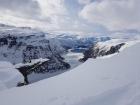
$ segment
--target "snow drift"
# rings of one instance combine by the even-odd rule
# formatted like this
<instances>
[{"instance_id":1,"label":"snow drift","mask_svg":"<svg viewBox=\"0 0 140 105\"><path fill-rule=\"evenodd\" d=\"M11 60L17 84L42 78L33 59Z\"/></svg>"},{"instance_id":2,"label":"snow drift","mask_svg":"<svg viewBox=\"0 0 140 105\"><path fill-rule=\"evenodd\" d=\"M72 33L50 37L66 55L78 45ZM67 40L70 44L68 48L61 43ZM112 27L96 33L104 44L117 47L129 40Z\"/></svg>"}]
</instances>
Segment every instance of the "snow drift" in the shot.
<instances>
[{"instance_id":1,"label":"snow drift","mask_svg":"<svg viewBox=\"0 0 140 105\"><path fill-rule=\"evenodd\" d=\"M120 53L114 56L107 59L90 59L80 66L72 70L57 76L26 86L25 87L15 88L1 92L0 93L0 104L3 105L139 105L140 103L140 81L139 83L140 77L140 44L137 44L133 46L126 49Z\"/></svg>"},{"instance_id":2,"label":"snow drift","mask_svg":"<svg viewBox=\"0 0 140 105\"><path fill-rule=\"evenodd\" d=\"M12 87L16 87L19 82L23 82L24 81L23 78L22 74L20 74L18 70L14 68L14 67L11 63L7 62L4 62L0 61L0 91L4 89L11 88Z\"/></svg>"}]
</instances>

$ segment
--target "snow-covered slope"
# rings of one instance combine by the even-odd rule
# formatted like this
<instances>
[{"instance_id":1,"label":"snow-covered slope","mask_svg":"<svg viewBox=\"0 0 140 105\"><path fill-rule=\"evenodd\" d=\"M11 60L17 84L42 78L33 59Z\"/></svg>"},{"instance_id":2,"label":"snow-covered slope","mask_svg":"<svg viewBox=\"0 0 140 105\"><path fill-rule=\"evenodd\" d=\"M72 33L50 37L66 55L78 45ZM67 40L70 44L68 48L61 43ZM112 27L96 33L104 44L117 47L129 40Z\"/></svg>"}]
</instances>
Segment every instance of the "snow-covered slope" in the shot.
<instances>
[{"instance_id":1,"label":"snow-covered slope","mask_svg":"<svg viewBox=\"0 0 140 105\"><path fill-rule=\"evenodd\" d=\"M82 61L82 62L87 60L89 58L94 58L92 59L101 58L110 57L122 51L127 47L128 47L136 43L136 42L140 42L139 39L117 39L113 38L115 39L112 38L111 40L103 42L98 42L94 44L82 54L85 56L79 60Z\"/></svg>"},{"instance_id":2,"label":"snow-covered slope","mask_svg":"<svg viewBox=\"0 0 140 105\"><path fill-rule=\"evenodd\" d=\"M23 87L19 88L15 88L1 92L0 93L0 104L3 105L139 105L140 103L140 68L140 43L126 49L120 53L114 56L107 59L90 59L80 66L72 70L57 76L41 81L40 82Z\"/></svg>"},{"instance_id":3,"label":"snow-covered slope","mask_svg":"<svg viewBox=\"0 0 140 105\"><path fill-rule=\"evenodd\" d=\"M12 87L16 87L19 82L23 82L24 80L22 74L16 69L14 67L11 63L7 62L0 62L0 91L4 89L11 88Z\"/></svg>"}]
</instances>

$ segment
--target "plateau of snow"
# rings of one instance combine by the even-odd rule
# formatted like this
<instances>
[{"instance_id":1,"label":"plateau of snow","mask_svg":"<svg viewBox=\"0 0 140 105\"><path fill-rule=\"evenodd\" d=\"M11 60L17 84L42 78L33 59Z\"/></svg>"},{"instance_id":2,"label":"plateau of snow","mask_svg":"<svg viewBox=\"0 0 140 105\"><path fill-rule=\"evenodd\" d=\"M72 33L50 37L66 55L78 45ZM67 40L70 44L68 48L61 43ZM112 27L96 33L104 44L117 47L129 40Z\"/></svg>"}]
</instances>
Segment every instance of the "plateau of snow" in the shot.
<instances>
[{"instance_id":1,"label":"plateau of snow","mask_svg":"<svg viewBox=\"0 0 140 105\"><path fill-rule=\"evenodd\" d=\"M81 65L75 68L74 69L57 76L46 79L36 83L21 87L17 87L7 90L1 91L0 94L0 105L140 105L140 43L138 43L134 45L123 50L123 51L116 55L105 59L90 59Z\"/></svg>"}]
</instances>

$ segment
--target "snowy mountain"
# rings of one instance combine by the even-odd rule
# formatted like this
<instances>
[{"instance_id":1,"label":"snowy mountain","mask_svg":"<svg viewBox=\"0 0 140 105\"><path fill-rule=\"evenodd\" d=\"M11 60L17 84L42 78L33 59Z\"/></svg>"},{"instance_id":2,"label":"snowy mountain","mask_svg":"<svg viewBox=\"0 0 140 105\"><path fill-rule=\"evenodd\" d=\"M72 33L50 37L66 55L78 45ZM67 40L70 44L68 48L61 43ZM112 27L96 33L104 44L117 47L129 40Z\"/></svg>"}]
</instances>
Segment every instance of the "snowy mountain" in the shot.
<instances>
[{"instance_id":1,"label":"snowy mountain","mask_svg":"<svg viewBox=\"0 0 140 105\"><path fill-rule=\"evenodd\" d=\"M11 64L26 63L31 63L33 59L34 60L42 58L44 59L48 59L47 61L43 61L43 62L36 65L36 68L32 69L26 65L26 69L23 70L23 67L18 68L16 68L21 70L18 70L22 73L25 78L31 74L43 74L60 71L67 70L70 68L70 65L64 61L64 59L61 55L66 51L58 42L52 39L47 39L45 33L29 28L21 27L17 27L5 25L0 25L0 60L3 61L7 61L13 63ZM38 80L42 79L43 78L39 78ZM20 69L22 68L22 70Z\"/></svg>"},{"instance_id":2,"label":"snowy mountain","mask_svg":"<svg viewBox=\"0 0 140 105\"><path fill-rule=\"evenodd\" d=\"M123 51L116 55L115 56L104 59L88 59L86 62L72 70L57 76L26 86L11 89L0 92L0 101L1 105L56 105L139 105L140 101L140 81L139 83L140 76L139 78L140 70L140 55L139 57L140 51L140 43L138 43L130 47L129 46L123 50Z\"/></svg>"},{"instance_id":3,"label":"snowy mountain","mask_svg":"<svg viewBox=\"0 0 140 105\"><path fill-rule=\"evenodd\" d=\"M94 44L83 53L84 57L79 60L81 61L85 61L89 58L93 58L96 59L98 57L110 56L120 52L121 51L126 47L133 43L134 42L134 39L113 39L103 42L98 42ZM138 40L136 39L135 39L136 42Z\"/></svg>"},{"instance_id":4,"label":"snowy mountain","mask_svg":"<svg viewBox=\"0 0 140 105\"><path fill-rule=\"evenodd\" d=\"M1 31L0 29L0 56L1 60L5 61L9 61L14 64L21 63L21 62L26 63L24 62L29 62L33 59L44 58L52 58L52 56L60 56L60 53L63 53L64 49L58 44L52 44L52 42L46 39L45 35L44 33L36 32L35 32L31 30L29 31L25 29L17 28L14 29L10 28L10 32L7 30L6 29ZM55 49L58 48L59 46L59 49Z\"/></svg>"},{"instance_id":5,"label":"snowy mountain","mask_svg":"<svg viewBox=\"0 0 140 105\"><path fill-rule=\"evenodd\" d=\"M95 35L91 36L86 36L85 34L85 36L70 34L59 34L61 35L57 35L54 39L57 39L60 43L62 47L68 50L71 50L73 52L83 52L89 48L89 47L98 42L104 42L111 39L111 38L106 36L98 37L93 36Z\"/></svg>"},{"instance_id":6,"label":"snowy mountain","mask_svg":"<svg viewBox=\"0 0 140 105\"><path fill-rule=\"evenodd\" d=\"M3 24L0 24L0 60L2 61L6 61L10 62L15 65L15 66L20 72L24 77L24 82L26 83L30 83L38 81L48 77L56 75L65 71L63 70L67 70L70 68L72 69L82 63L79 60L83 52L93 45L97 42L104 42L111 39L110 37L92 37L94 36L84 37L79 35L65 34L61 34L55 35L52 33L47 33L40 31L36 29L33 29L29 27L19 27L11 26ZM49 59L46 61L39 61L35 63L32 63L33 60L39 60L41 59ZM23 63L21 67L17 67L16 65L19 65L19 63ZM74 56L74 60L73 58L72 56Z\"/></svg>"}]
</instances>

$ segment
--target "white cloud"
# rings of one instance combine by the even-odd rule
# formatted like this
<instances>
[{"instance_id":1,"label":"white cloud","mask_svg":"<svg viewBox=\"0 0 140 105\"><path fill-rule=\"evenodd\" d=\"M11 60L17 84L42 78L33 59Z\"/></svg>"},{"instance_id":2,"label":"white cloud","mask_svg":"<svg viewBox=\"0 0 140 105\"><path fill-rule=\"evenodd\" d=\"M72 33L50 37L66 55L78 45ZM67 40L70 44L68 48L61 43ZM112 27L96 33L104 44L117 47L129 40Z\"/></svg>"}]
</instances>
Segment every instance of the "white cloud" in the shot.
<instances>
[{"instance_id":1,"label":"white cloud","mask_svg":"<svg viewBox=\"0 0 140 105\"><path fill-rule=\"evenodd\" d=\"M116 30L131 29L135 29L140 30L140 8L139 3L140 5L140 0L103 0L99 2L96 1L86 5L80 13L80 17L81 16L85 19L90 22L97 23L98 23L105 26L106 27L110 30Z\"/></svg>"},{"instance_id":2,"label":"white cloud","mask_svg":"<svg viewBox=\"0 0 140 105\"><path fill-rule=\"evenodd\" d=\"M37 1L31 0L11 0L13 1L9 0L0 0L0 10L1 12L5 12L5 14L9 14L14 15L19 17L30 18L38 18L40 14L40 8Z\"/></svg>"},{"instance_id":3,"label":"white cloud","mask_svg":"<svg viewBox=\"0 0 140 105\"><path fill-rule=\"evenodd\" d=\"M38 27L44 29L58 31L63 31L86 33L92 33L99 32L103 33L108 32L108 29L111 30L137 29L139 30L140 24L140 8L139 3L140 5L140 0L0 0L0 22L18 26L25 26Z\"/></svg>"},{"instance_id":4,"label":"white cloud","mask_svg":"<svg viewBox=\"0 0 140 105\"><path fill-rule=\"evenodd\" d=\"M60 25L62 25L66 19L67 11L65 7L64 6L64 0L11 0L0 0L0 22L5 23L11 24L13 25L24 26L39 27L41 28L50 30L51 29L59 29L60 27Z\"/></svg>"},{"instance_id":5,"label":"white cloud","mask_svg":"<svg viewBox=\"0 0 140 105\"><path fill-rule=\"evenodd\" d=\"M90 0L79 0L77 1L81 4L88 4L92 1Z\"/></svg>"},{"instance_id":6,"label":"white cloud","mask_svg":"<svg viewBox=\"0 0 140 105\"><path fill-rule=\"evenodd\" d=\"M45 28L50 28L48 27L47 27L45 23L35 20L31 19L27 19L23 18L10 15L6 14L4 16L2 11L0 14L0 23L11 25L17 26L18 27L23 26L27 27L25 26L29 27L38 28L44 27Z\"/></svg>"},{"instance_id":7,"label":"white cloud","mask_svg":"<svg viewBox=\"0 0 140 105\"><path fill-rule=\"evenodd\" d=\"M64 0L37 0L40 5L41 10L42 14L46 15L44 16L58 15L65 15L67 10L66 9L64 4Z\"/></svg>"},{"instance_id":8,"label":"white cloud","mask_svg":"<svg viewBox=\"0 0 140 105\"><path fill-rule=\"evenodd\" d=\"M51 24L54 24L56 28L60 28L60 24L61 26L63 22L67 20L67 14L68 16L67 12L67 8L66 10L64 3L64 0L37 0L39 4L41 9L41 13L44 18L46 18L50 19Z\"/></svg>"},{"instance_id":9,"label":"white cloud","mask_svg":"<svg viewBox=\"0 0 140 105\"><path fill-rule=\"evenodd\" d=\"M0 23L4 23L12 25L21 26L26 26L30 27L39 28L45 29L51 31L63 31L63 32L88 33L93 32L91 33L98 31L99 33L101 27L96 25L94 25L87 23L78 17L78 13L83 6L86 5L92 1L94 0L69 0L71 1L65 0L11 0L0 0Z\"/></svg>"}]
</instances>

